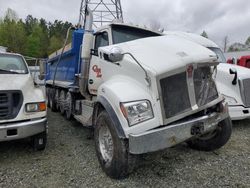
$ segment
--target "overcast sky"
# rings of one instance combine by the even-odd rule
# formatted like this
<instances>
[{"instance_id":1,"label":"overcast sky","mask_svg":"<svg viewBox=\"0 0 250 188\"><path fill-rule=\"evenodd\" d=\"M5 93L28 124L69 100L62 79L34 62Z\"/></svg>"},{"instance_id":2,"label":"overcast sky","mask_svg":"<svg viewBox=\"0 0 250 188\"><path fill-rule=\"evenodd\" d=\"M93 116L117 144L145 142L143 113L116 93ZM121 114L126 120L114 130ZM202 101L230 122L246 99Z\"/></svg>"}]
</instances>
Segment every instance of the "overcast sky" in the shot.
<instances>
[{"instance_id":1,"label":"overcast sky","mask_svg":"<svg viewBox=\"0 0 250 188\"><path fill-rule=\"evenodd\" d=\"M149 25L153 22L158 22L167 30L178 30L192 32L200 34L204 29L208 34L209 38L210 38L220 45L222 45L223 38L228 35L230 44L237 41L244 42L250 34L250 0L226 0L222 1L214 0L121 0L124 14L125 22L133 23L141 25ZM81 0L0 0L0 16L2 17L7 9L8 8L15 10L20 18L25 18L29 13L35 17L40 18L42 17L50 21L57 19L71 22L75 24L78 20L79 8Z\"/></svg>"}]
</instances>

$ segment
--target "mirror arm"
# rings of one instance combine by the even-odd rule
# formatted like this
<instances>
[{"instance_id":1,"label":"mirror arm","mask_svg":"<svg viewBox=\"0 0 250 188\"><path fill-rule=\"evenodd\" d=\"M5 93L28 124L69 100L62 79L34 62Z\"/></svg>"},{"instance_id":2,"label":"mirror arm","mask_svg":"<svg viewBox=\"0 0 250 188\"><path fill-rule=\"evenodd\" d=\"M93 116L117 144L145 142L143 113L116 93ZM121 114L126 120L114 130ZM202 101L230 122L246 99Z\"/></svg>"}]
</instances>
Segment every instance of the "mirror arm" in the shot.
<instances>
[{"instance_id":1,"label":"mirror arm","mask_svg":"<svg viewBox=\"0 0 250 188\"><path fill-rule=\"evenodd\" d=\"M139 66L144 72L145 74L145 79L150 87L151 85L151 80L147 72L144 68L132 54L128 52L124 53L121 55L126 55L126 54L130 56L131 58L132 56L132 58Z\"/></svg>"}]
</instances>

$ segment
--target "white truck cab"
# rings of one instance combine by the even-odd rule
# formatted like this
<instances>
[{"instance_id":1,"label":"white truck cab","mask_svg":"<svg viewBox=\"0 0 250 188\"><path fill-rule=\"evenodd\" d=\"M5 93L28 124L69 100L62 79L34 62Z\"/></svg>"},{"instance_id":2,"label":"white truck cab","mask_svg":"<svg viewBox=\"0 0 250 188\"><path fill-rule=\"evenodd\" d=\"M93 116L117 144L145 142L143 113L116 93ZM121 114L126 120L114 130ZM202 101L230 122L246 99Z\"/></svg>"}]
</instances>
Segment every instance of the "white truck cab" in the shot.
<instances>
[{"instance_id":1,"label":"white truck cab","mask_svg":"<svg viewBox=\"0 0 250 188\"><path fill-rule=\"evenodd\" d=\"M215 78L218 90L224 96L225 100L228 104L229 109L229 113L232 120L240 120L250 118L250 69L240 66L227 63L224 55L222 51L217 44L210 40L201 36L195 34L183 32L165 32L166 35L174 35L179 36L197 43L209 49L215 53L218 57L220 63L217 67L216 74Z\"/></svg>"},{"instance_id":2,"label":"white truck cab","mask_svg":"<svg viewBox=\"0 0 250 188\"><path fill-rule=\"evenodd\" d=\"M127 176L132 168L136 155L152 152L171 147L183 142L187 142L189 146L195 149L209 151L217 149L225 145L231 136L231 122L226 104L223 102L224 98L218 93L212 74L219 62L215 53L201 45L178 36L163 36L159 33L142 28L125 24L113 23L98 29L93 35L91 13L88 14L86 20L81 51L81 72L75 76L78 80L74 82L78 85L63 87L61 79L46 80L46 88L49 98L50 109L57 109L67 118L73 116L84 125L94 126L94 138L97 157L103 170L112 178L122 178ZM49 71L55 74L56 66L63 66L59 61ZM78 63L71 61L72 66L78 67ZM54 65L49 63L48 68Z\"/></svg>"},{"instance_id":3,"label":"white truck cab","mask_svg":"<svg viewBox=\"0 0 250 188\"><path fill-rule=\"evenodd\" d=\"M91 40L91 34L84 34L82 59L86 62L82 70L89 68L88 74L82 73L81 78L87 78L87 91L94 101L94 106L92 118L95 132L95 139L97 156L102 167L107 174L115 179L125 176L128 172L129 158L134 155L151 152L171 147L185 141L193 148L207 151L220 148L227 142L231 134L231 121L228 114L227 107L223 102L223 97L218 93L212 74L218 64L217 55L210 50L196 43L177 36L163 36L158 33L124 24L111 24L97 31ZM90 47L92 53L89 55Z\"/></svg>"},{"instance_id":4,"label":"white truck cab","mask_svg":"<svg viewBox=\"0 0 250 188\"><path fill-rule=\"evenodd\" d=\"M47 131L46 104L45 97L41 89L37 85L36 87L34 83L26 62L22 55L10 53L0 52L0 81L1 79L0 88L0 142L4 141L8 141L26 138L30 137L35 150L42 150L45 148L47 139Z\"/></svg>"}]
</instances>

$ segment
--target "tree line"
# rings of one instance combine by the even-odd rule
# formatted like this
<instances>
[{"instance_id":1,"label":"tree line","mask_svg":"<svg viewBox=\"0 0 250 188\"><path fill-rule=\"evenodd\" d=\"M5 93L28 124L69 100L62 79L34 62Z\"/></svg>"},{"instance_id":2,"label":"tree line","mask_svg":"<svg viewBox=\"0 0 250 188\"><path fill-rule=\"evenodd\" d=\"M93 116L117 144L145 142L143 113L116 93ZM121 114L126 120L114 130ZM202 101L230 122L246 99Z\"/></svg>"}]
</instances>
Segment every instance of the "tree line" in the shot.
<instances>
[{"instance_id":1,"label":"tree line","mask_svg":"<svg viewBox=\"0 0 250 188\"><path fill-rule=\"evenodd\" d=\"M50 54L62 47L68 29L73 23L56 20L53 22L47 22L44 18L39 19L35 18L31 15L28 15L25 20L19 19L15 11L9 8L6 12L4 17L0 19L0 46L4 46L8 48L8 51L22 54L22 55L39 58L46 58ZM71 37L68 38L71 40Z\"/></svg>"},{"instance_id":2,"label":"tree line","mask_svg":"<svg viewBox=\"0 0 250 188\"><path fill-rule=\"evenodd\" d=\"M229 46L228 43L229 45L229 37L227 36L225 36L223 40L223 51L226 52L230 52L241 51L250 50L250 36L246 39L245 43L241 43L237 42L234 43ZM204 38L209 38L207 32L205 31L204 30L201 34L201 36L206 37Z\"/></svg>"}]
</instances>

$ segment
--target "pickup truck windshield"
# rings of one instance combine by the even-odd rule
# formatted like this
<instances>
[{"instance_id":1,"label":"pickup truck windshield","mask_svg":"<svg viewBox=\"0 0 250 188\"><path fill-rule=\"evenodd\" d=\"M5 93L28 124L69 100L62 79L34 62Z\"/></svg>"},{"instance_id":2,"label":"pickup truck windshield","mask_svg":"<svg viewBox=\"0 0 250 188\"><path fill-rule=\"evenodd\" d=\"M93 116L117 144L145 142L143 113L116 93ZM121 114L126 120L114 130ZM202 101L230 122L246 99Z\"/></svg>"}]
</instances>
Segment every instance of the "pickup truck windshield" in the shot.
<instances>
[{"instance_id":1,"label":"pickup truck windshield","mask_svg":"<svg viewBox=\"0 0 250 188\"><path fill-rule=\"evenodd\" d=\"M22 57L16 55L6 54L0 54L0 74L27 74L28 72L27 66L26 65Z\"/></svg>"},{"instance_id":2,"label":"pickup truck windshield","mask_svg":"<svg viewBox=\"0 0 250 188\"><path fill-rule=\"evenodd\" d=\"M113 45L114 44L116 44L126 42L143 38L159 36L161 36L160 34L146 30L143 29L126 26L120 25L113 25L112 28Z\"/></svg>"},{"instance_id":3,"label":"pickup truck windshield","mask_svg":"<svg viewBox=\"0 0 250 188\"><path fill-rule=\"evenodd\" d=\"M222 49L212 47L208 49L212 50L218 57L218 59L220 63L226 63L226 59L222 51L220 50Z\"/></svg>"}]
</instances>

